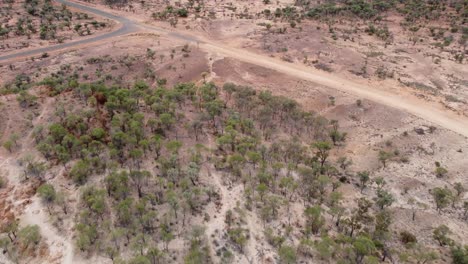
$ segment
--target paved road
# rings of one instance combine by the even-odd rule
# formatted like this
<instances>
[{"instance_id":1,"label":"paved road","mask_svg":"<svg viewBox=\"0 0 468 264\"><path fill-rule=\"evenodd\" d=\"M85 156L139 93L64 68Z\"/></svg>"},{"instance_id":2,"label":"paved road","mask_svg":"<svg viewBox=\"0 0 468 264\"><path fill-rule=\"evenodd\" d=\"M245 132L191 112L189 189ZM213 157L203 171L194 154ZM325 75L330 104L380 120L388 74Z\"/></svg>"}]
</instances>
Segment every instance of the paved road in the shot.
<instances>
[{"instance_id":1,"label":"paved road","mask_svg":"<svg viewBox=\"0 0 468 264\"><path fill-rule=\"evenodd\" d=\"M96 15L114 20L120 23L120 29L93 37L76 41L59 44L36 49L23 51L11 54L5 55L0 55L0 62L4 60L8 60L16 58L27 57L68 48L69 48L83 44L88 44L99 41L120 36L124 35L138 31L137 25L132 21L126 18L114 15L94 8L82 5L64 0L57 0L55 1L74 8L82 10Z\"/></svg>"},{"instance_id":2,"label":"paved road","mask_svg":"<svg viewBox=\"0 0 468 264\"><path fill-rule=\"evenodd\" d=\"M4 55L0 55L0 62L3 61L18 58L33 56L68 48L84 44L88 44L136 32L141 28L161 33L167 34L169 37L189 42L200 42L197 38L180 34L176 32L172 32L152 26L147 25L136 22L123 17L112 14L92 7L83 5L65 0L54 0L57 2L90 13L116 21L120 24L120 29L93 37L76 41L69 42L30 50L22 51L15 53Z\"/></svg>"},{"instance_id":3,"label":"paved road","mask_svg":"<svg viewBox=\"0 0 468 264\"><path fill-rule=\"evenodd\" d=\"M122 26L116 31L77 41L8 55L0 56L0 61L39 54L76 46L82 44L86 44L119 36L138 31L138 29L145 29L152 32L164 34L170 38L180 40L187 42L195 42L200 44L200 48L242 61L277 71L301 79L311 81L317 84L352 94L359 98L364 98L394 108L399 109L462 135L468 138L468 118L445 109L436 104L430 103L420 99L408 97L403 95L389 92L384 88L381 89L347 80L335 75L312 69L303 65L294 64L285 62L242 49L230 47L220 43L192 36L166 30L156 27L136 22L129 19L111 14L95 8L64 0L55 0L58 2L97 15L118 21Z\"/></svg>"}]
</instances>

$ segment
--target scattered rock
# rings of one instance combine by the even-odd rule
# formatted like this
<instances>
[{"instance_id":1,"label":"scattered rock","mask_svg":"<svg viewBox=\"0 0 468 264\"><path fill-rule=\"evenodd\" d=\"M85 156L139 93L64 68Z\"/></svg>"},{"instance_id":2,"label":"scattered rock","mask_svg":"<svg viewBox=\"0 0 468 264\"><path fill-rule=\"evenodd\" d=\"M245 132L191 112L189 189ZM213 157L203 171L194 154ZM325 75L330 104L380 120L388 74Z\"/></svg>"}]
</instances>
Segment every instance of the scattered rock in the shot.
<instances>
[{"instance_id":1,"label":"scattered rock","mask_svg":"<svg viewBox=\"0 0 468 264\"><path fill-rule=\"evenodd\" d=\"M431 127L425 126L419 126L421 127L417 127L413 130L419 135L424 135L428 133L432 133L435 129L431 129Z\"/></svg>"}]
</instances>

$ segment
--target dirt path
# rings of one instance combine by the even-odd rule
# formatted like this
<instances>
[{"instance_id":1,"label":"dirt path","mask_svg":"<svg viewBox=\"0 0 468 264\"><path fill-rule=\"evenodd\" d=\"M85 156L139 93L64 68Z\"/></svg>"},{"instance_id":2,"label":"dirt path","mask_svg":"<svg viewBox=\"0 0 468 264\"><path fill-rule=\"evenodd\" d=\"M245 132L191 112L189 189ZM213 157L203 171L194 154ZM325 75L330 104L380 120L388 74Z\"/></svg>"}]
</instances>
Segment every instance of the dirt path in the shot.
<instances>
[{"instance_id":1,"label":"dirt path","mask_svg":"<svg viewBox=\"0 0 468 264\"><path fill-rule=\"evenodd\" d=\"M73 264L73 246L72 242L59 233L56 227L53 226L49 221L50 217L44 207L41 203L39 197L36 196L31 199L32 203L27 206L21 218L22 223L39 226L43 237L46 238L51 252L51 256L61 256L61 264ZM50 116L54 110L55 106L54 107L55 98L51 97L52 98L46 98L41 113L34 119L34 127L38 124L43 123L44 116ZM22 153L33 150L34 148L33 129L31 129L26 138Z\"/></svg>"},{"instance_id":2,"label":"dirt path","mask_svg":"<svg viewBox=\"0 0 468 264\"><path fill-rule=\"evenodd\" d=\"M341 78L335 75L313 69L302 65L290 63L251 52L244 49L235 48L219 43L183 32L177 32L172 30L168 30L135 21L132 19L109 13L97 8L70 1L62 0L55 0L62 3L84 11L115 20L121 23L122 27L117 31L99 36L95 39L91 39L64 44L64 46L58 48L55 46L43 48L46 49L55 50L64 48L75 47L78 45L111 38L135 31L137 27L155 33L162 34L171 39L195 44L203 49L236 59L245 62L281 72L301 79L306 80L334 89L353 94L358 97L369 100L407 112L425 120L433 123L462 135L468 138L468 119L461 116L434 103L430 103L420 99L407 95L388 92L380 88L375 88L367 84L358 83ZM25 56L25 54L11 54L6 56L0 57L0 61L17 57ZM27 56L34 54L34 50L27 52ZM45 52L41 49L36 52Z\"/></svg>"},{"instance_id":3,"label":"dirt path","mask_svg":"<svg viewBox=\"0 0 468 264\"><path fill-rule=\"evenodd\" d=\"M214 240L219 239L219 234L224 232L226 227L225 222L226 215L229 210L233 210L237 205L237 202L242 200L243 192L243 186L240 184L230 187L226 186L222 181L223 176L211 167L207 167L208 175L212 185L216 187L219 192L221 197L220 200L221 208L215 208L214 214L206 224L206 234L210 247L210 254L212 259L216 259L216 252L212 247L214 244ZM264 247L258 244L257 238L263 237L263 228L254 214L247 211L245 216L246 226L244 227L249 228L250 238L244 250L244 254L235 263L247 264L254 263L257 258L257 253L260 251L264 252ZM209 137L208 147L213 150L216 147L212 139Z\"/></svg>"},{"instance_id":4,"label":"dirt path","mask_svg":"<svg viewBox=\"0 0 468 264\"><path fill-rule=\"evenodd\" d=\"M206 224L206 237L208 238L208 242L209 246L211 259L216 259L216 253L214 247L213 249L214 242L217 238L216 232L223 232L225 228L225 224L224 222L227 211L231 209L235 206L234 198L232 190L230 192L227 188L221 181L221 175L217 173L213 167L209 165L206 169L207 169L208 176L210 183L214 185L215 188L217 188L220 194L220 200L221 208L214 207L215 212L210 218L210 219ZM208 136L208 149L214 149L215 146L213 140Z\"/></svg>"},{"instance_id":5,"label":"dirt path","mask_svg":"<svg viewBox=\"0 0 468 264\"><path fill-rule=\"evenodd\" d=\"M235 187L229 188L223 184L220 180L222 176L217 173L211 172L209 176L212 181L212 184L218 188L221 196L221 207L216 211L207 224L206 235L208 237L209 245L213 245L215 240L219 239L219 234L223 232L226 228L224 220L225 220L226 214L229 210L233 210L243 194L243 188L241 184L236 185ZM249 229L250 237L246 246L245 247L243 255L238 255L241 257L236 263L248 264L249 263L255 263L257 252L263 250L263 246L259 245L257 239L263 236L262 232L263 230L262 226L258 223L258 219L251 212L247 212L245 220L247 224L244 226ZM216 259L216 251L210 246L210 252L212 259Z\"/></svg>"},{"instance_id":6,"label":"dirt path","mask_svg":"<svg viewBox=\"0 0 468 264\"><path fill-rule=\"evenodd\" d=\"M213 245L215 240L217 240L219 236L217 234L224 232L225 228L225 222L224 222L227 211L235 208L237 202L236 198L241 196L242 192L242 189L240 185L236 187L229 190L228 188L221 183L220 179L221 175L214 173L210 173L210 177L212 180L212 184L217 187L220 193L221 197L221 208L217 209L213 216L211 216L210 221L206 225L206 235L209 240L209 245ZM214 249L210 246L210 252L212 259L216 259L216 253Z\"/></svg>"},{"instance_id":7,"label":"dirt path","mask_svg":"<svg viewBox=\"0 0 468 264\"><path fill-rule=\"evenodd\" d=\"M364 84L360 84L344 79L332 74L315 70L309 67L281 61L244 50L229 47L211 42L205 42L199 47L213 52L245 62L273 70L327 87L349 93L361 98L366 99L394 108L402 110L423 119L462 135L468 138L468 119L442 107L408 95L403 95L385 91L381 88L375 88Z\"/></svg>"},{"instance_id":8,"label":"dirt path","mask_svg":"<svg viewBox=\"0 0 468 264\"><path fill-rule=\"evenodd\" d=\"M0 152L0 171L5 171L8 177L8 181L12 184L20 184L21 176L23 169L18 165L16 161L27 153L29 153L34 150L34 140L32 136L34 130L32 128L27 135L17 141L21 144L21 149L5 156ZM34 128L43 118L46 114L50 114L52 110L55 99L53 98L47 98L43 105L41 112L34 120L33 124ZM11 131L11 129L14 118L9 117L6 126L5 130L3 134L5 137L11 135L15 131Z\"/></svg>"},{"instance_id":9,"label":"dirt path","mask_svg":"<svg viewBox=\"0 0 468 264\"><path fill-rule=\"evenodd\" d=\"M66 238L61 235L57 229L49 221L50 217L45 207L41 204L40 200L37 196L31 198L32 202L25 207L23 213L20 217L20 221L21 225L35 225L39 226L42 237L45 238L51 254L51 257L63 264L73 264L73 244ZM5 170L7 173L9 183L14 185L14 190L21 188L21 177L24 169L15 161L28 153L31 153L34 149L33 129L31 129L28 134L18 141L21 143L21 149L13 154L6 157L0 156L0 170ZM33 120L33 126L43 123L46 116L50 116L54 110L55 98L51 97L46 99L42 105L41 113ZM23 200L19 201L12 201L16 204L21 204ZM7 122L11 123L12 118Z\"/></svg>"},{"instance_id":10,"label":"dirt path","mask_svg":"<svg viewBox=\"0 0 468 264\"><path fill-rule=\"evenodd\" d=\"M72 243L61 235L58 231L49 221L50 216L47 211L41 203L39 197L34 197L31 204L26 207L20 221L24 225L35 225L39 226L42 237L46 239L50 251L50 255L55 258L59 259L61 255L61 264L73 264L73 247Z\"/></svg>"}]
</instances>

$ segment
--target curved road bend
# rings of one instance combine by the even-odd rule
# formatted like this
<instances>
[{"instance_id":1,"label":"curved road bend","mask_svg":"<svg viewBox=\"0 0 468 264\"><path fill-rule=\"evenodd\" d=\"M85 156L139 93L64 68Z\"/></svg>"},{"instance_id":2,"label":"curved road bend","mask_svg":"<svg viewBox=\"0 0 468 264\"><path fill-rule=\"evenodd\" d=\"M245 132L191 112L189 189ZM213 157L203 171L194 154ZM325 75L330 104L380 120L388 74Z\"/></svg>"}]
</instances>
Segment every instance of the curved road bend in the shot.
<instances>
[{"instance_id":1,"label":"curved road bend","mask_svg":"<svg viewBox=\"0 0 468 264\"><path fill-rule=\"evenodd\" d=\"M134 22L126 18L114 15L94 8L82 5L64 0L55 0L55 1L77 9L79 9L103 17L114 20L120 23L120 28L114 31L89 38L71 42L30 50L4 55L0 55L0 61L12 59L16 58L27 57L48 52L51 52L63 49L72 47L83 44L87 44L131 33L136 32L137 28Z\"/></svg>"},{"instance_id":2,"label":"curved road bend","mask_svg":"<svg viewBox=\"0 0 468 264\"><path fill-rule=\"evenodd\" d=\"M71 47L82 44L86 44L106 39L123 35L137 31L137 28L142 28L160 33L165 33L169 37L189 42L198 42L202 48L245 62L277 71L298 78L314 82L314 83L338 90L391 107L402 110L464 136L468 138L468 118L462 116L421 100L406 98L402 95L389 92L373 87L352 82L329 73L319 72L302 65L298 65L284 62L245 50L226 46L222 44L200 39L189 35L185 35L156 27L133 21L124 17L117 16L95 8L64 0L54 0L60 3L91 13L104 17L118 21L122 26L118 30L91 38L73 42L12 54L0 56L0 61L20 57L30 56L45 52L49 52Z\"/></svg>"}]
</instances>

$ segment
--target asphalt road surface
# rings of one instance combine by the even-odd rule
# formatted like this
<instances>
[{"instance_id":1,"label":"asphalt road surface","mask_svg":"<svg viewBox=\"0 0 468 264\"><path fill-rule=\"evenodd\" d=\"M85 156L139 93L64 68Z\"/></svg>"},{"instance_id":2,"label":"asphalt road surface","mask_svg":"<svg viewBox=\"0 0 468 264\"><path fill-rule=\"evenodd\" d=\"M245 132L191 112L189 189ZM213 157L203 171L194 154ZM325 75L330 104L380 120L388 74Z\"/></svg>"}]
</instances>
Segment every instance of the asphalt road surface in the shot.
<instances>
[{"instance_id":1,"label":"asphalt road surface","mask_svg":"<svg viewBox=\"0 0 468 264\"><path fill-rule=\"evenodd\" d=\"M137 25L132 21L126 18L117 16L94 8L71 2L64 0L55 0L55 1L77 9L79 9L96 15L114 20L120 23L120 28L112 32L107 33L99 35L89 38L71 42L49 46L46 47L23 51L6 55L0 55L0 61L4 60L8 60L16 58L27 57L68 48L84 44L88 44L99 41L120 36L124 35L138 31Z\"/></svg>"},{"instance_id":2,"label":"asphalt road surface","mask_svg":"<svg viewBox=\"0 0 468 264\"><path fill-rule=\"evenodd\" d=\"M65 0L55 0L55 1L77 9L116 21L120 24L120 28L112 32L102 34L89 38L76 41L39 48L5 55L0 55L0 62L12 59L34 56L63 49L70 48L84 44L88 44L136 32L141 28L157 32L166 34L170 37L189 42L196 42L200 43L200 41L194 37L180 34L176 32L171 32L160 28L139 23L120 16L115 15L92 7L83 5Z\"/></svg>"}]
</instances>

